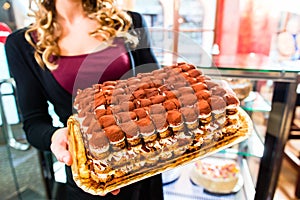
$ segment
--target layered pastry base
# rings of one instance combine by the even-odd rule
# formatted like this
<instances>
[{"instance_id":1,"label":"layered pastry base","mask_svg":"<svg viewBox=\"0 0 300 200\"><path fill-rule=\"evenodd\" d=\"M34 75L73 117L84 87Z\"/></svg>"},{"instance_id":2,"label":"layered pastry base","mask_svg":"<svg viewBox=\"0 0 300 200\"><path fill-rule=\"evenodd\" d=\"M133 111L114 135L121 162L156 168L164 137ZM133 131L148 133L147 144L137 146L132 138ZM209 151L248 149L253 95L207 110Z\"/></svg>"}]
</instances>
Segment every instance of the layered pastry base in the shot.
<instances>
[{"instance_id":1,"label":"layered pastry base","mask_svg":"<svg viewBox=\"0 0 300 200\"><path fill-rule=\"evenodd\" d=\"M77 113L70 117L68 122L69 132L70 148L73 158L72 170L74 179L78 186L89 193L102 195L113 190L173 168L187 163L233 145L246 139L252 131L251 121L247 114L239 107L239 101L234 92L224 82L213 80L191 64L185 63L179 63L171 66L167 66L149 73L141 73L136 76L125 80L109 81L78 91L74 101L74 107Z\"/></svg>"},{"instance_id":2,"label":"layered pastry base","mask_svg":"<svg viewBox=\"0 0 300 200\"><path fill-rule=\"evenodd\" d=\"M208 157L195 162L195 164L191 172L191 180L196 184L201 186L209 192L218 193L224 194L233 192L235 187L238 182L240 175L240 170L237 165L236 161L228 159L222 159L218 158Z\"/></svg>"}]
</instances>

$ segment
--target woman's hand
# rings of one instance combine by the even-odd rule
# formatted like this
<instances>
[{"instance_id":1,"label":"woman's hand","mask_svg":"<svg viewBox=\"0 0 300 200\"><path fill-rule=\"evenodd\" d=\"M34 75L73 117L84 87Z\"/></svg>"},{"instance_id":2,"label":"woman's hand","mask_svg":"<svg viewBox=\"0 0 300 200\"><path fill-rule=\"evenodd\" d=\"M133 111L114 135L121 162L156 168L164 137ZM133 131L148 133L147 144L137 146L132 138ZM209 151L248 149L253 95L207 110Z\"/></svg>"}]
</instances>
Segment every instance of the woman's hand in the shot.
<instances>
[{"instance_id":1,"label":"woman's hand","mask_svg":"<svg viewBox=\"0 0 300 200\"><path fill-rule=\"evenodd\" d=\"M115 189L117 190L111 191L111 194L116 195L120 192L120 189Z\"/></svg>"},{"instance_id":2,"label":"woman's hand","mask_svg":"<svg viewBox=\"0 0 300 200\"><path fill-rule=\"evenodd\" d=\"M68 139L67 137L68 133L68 129L66 126L65 128L61 128L55 131L53 135L52 134L51 142L52 142L50 147L51 149L51 150L56 157L58 161L62 162L69 166L72 164L72 160L70 152L68 150Z\"/></svg>"},{"instance_id":3,"label":"woman's hand","mask_svg":"<svg viewBox=\"0 0 300 200\"><path fill-rule=\"evenodd\" d=\"M61 128L55 131L53 135L52 134L51 142L52 142L50 147L51 149L51 150L56 157L58 161L62 162L69 166L72 164L72 160L70 152L68 150L68 139L67 137L68 133L68 129L66 126L65 128ZM120 191L120 189L118 189L111 192L113 195L117 195Z\"/></svg>"}]
</instances>

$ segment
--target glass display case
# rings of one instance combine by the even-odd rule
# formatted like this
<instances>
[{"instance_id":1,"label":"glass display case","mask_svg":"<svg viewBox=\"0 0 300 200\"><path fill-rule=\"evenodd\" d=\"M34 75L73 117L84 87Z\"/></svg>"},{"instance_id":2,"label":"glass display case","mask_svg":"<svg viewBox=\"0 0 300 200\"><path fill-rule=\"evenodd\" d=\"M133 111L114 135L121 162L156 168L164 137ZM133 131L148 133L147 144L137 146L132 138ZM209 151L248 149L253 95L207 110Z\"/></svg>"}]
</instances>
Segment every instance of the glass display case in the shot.
<instances>
[{"instance_id":1,"label":"glass display case","mask_svg":"<svg viewBox=\"0 0 300 200\"><path fill-rule=\"evenodd\" d=\"M198 68L204 70L206 74L214 78L221 78L248 79L254 83L267 80L272 81L272 95L270 103L262 96L265 95L254 90L250 94L247 102L241 102L241 107L249 113L254 123L254 132L248 140L240 144L238 149L227 149L222 156L235 154L240 167L244 182L243 187L236 193L223 196L212 194L203 193L204 190L200 190L189 181L188 166L184 169L177 180L170 184L165 184L165 195L170 198L175 196L179 196L185 199L273 199L277 185L279 175L283 156L284 147L288 137L296 98L296 91L299 80L300 65L296 65L291 63L273 62L269 57L258 54L242 54L233 56L213 56L211 66L203 65L199 65ZM256 121L254 113L261 112L265 117L265 134L260 134L256 126ZM258 162L258 166L253 170L252 164L254 159ZM190 188L189 190L183 189L187 184ZM220 73L215 73L217 69Z\"/></svg>"}]
</instances>

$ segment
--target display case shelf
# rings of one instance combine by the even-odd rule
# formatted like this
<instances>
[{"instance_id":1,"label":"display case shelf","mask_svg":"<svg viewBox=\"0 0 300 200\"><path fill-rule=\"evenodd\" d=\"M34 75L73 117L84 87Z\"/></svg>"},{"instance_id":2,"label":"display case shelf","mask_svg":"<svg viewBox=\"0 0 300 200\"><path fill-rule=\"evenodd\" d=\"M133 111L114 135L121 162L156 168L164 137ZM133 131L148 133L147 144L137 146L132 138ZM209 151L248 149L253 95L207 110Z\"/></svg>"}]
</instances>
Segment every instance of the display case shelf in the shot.
<instances>
[{"instance_id":1,"label":"display case shelf","mask_svg":"<svg viewBox=\"0 0 300 200\"><path fill-rule=\"evenodd\" d=\"M271 107L270 103L265 100L260 94L260 93L255 91L251 91L248 97L244 99L241 103L241 107L246 111L251 112L269 112L271 111Z\"/></svg>"}]
</instances>

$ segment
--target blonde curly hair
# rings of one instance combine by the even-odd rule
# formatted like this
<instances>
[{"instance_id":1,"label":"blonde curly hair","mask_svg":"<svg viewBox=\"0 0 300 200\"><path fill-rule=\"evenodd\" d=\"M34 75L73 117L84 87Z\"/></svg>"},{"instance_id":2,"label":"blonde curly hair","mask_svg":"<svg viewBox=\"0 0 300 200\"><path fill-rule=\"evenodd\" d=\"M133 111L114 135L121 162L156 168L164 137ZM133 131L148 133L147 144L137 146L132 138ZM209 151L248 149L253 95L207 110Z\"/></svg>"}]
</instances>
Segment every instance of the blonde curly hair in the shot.
<instances>
[{"instance_id":1,"label":"blonde curly hair","mask_svg":"<svg viewBox=\"0 0 300 200\"><path fill-rule=\"evenodd\" d=\"M35 23L31 24L25 35L26 40L35 48L35 58L39 65L43 68L47 67L50 70L55 70L57 67L57 60L60 54L60 50L57 43L61 33L61 28L56 19L55 0L31 0L30 5L30 9L33 13L30 15L35 18ZM82 0L84 11L87 13L88 17L98 22L98 27L94 30L90 32L90 36L100 36L106 41L117 36L126 38L126 41L136 45L137 41L136 38L128 33L128 31L132 23L131 18L126 12L119 9L118 8L114 0ZM34 10L31 3L35 3L38 9ZM33 40L34 37L37 40Z\"/></svg>"}]
</instances>

